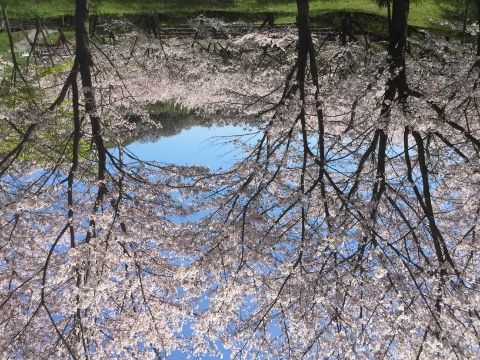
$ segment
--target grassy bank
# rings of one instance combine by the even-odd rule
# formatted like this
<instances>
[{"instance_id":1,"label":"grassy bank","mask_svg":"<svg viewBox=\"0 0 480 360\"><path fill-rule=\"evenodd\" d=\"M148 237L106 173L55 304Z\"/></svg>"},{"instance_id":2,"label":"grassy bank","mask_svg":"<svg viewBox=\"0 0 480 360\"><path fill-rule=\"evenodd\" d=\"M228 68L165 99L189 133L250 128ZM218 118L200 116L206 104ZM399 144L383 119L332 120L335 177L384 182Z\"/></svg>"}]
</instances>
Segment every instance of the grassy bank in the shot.
<instances>
[{"instance_id":1,"label":"grassy bank","mask_svg":"<svg viewBox=\"0 0 480 360\"><path fill-rule=\"evenodd\" d=\"M90 0L91 14L130 14L153 11L159 13L169 14L173 17L192 16L205 11L216 11L247 14L251 15L256 13L273 12L277 14L277 22L294 22L296 11L296 0ZM62 15L73 15L74 9L74 0L6 0L8 12L11 18L53 18ZM311 0L310 7L312 16L319 16L326 13L342 11L359 12L377 15L386 16L386 10L378 7L375 1L367 0ZM418 0L411 4L410 19L411 25L427 28L432 27L428 20L432 18L440 19L455 12L452 5L440 5L437 0Z\"/></svg>"}]
</instances>

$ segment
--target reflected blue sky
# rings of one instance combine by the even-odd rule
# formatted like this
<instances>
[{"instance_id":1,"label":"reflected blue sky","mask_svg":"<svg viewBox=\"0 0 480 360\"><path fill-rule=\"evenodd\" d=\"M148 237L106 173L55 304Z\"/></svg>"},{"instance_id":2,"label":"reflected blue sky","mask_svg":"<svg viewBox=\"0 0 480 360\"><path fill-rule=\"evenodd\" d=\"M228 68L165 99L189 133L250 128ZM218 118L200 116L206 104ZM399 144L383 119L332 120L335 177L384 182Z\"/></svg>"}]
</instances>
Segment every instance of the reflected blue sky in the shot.
<instances>
[{"instance_id":1,"label":"reflected blue sky","mask_svg":"<svg viewBox=\"0 0 480 360\"><path fill-rule=\"evenodd\" d=\"M252 132L241 126L227 125L225 126L215 126L209 127L195 126L189 129L182 130L179 134L167 137L161 137L158 141L147 143L142 141L138 141L128 146L128 149L141 159L145 161L156 161L162 163L168 163L180 165L200 165L207 166L214 170L229 168L241 154L231 142L237 136L246 134Z\"/></svg>"},{"instance_id":2,"label":"reflected blue sky","mask_svg":"<svg viewBox=\"0 0 480 360\"><path fill-rule=\"evenodd\" d=\"M180 133L173 136L163 137L154 142L138 141L129 145L128 149L140 159L146 161L155 161L160 163L164 163L182 165L201 165L210 167L213 170L226 169L235 163L235 160L241 157L241 153L232 142L236 138L240 136L250 134L257 130L246 129L245 126L238 126L231 125L219 126L215 125L210 127L195 126L191 128L182 130ZM168 360L196 359L189 350L177 349L167 356ZM224 359L229 359L231 355L231 351L224 349L221 343L217 343L220 349ZM190 326L186 325L183 332L187 337L192 335L192 331ZM244 141L255 141L258 135L254 136L246 136L241 139ZM209 360L218 359L218 357L206 355L201 358Z\"/></svg>"}]
</instances>

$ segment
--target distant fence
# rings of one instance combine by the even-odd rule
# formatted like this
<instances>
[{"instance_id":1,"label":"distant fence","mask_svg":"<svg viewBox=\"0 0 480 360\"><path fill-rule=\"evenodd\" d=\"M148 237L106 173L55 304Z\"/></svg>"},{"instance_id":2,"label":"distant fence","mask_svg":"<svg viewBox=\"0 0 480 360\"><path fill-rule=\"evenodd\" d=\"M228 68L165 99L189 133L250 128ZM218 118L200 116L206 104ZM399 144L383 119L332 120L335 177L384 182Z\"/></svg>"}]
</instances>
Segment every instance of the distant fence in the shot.
<instances>
[{"instance_id":1,"label":"distant fence","mask_svg":"<svg viewBox=\"0 0 480 360\"><path fill-rule=\"evenodd\" d=\"M12 20L9 20L10 27L12 32L25 30L28 29L32 29L36 28L37 24L37 20L33 19L19 20L14 20L16 19ZM62 26L62 22L59 20L47 20L41 22L41 26L50 28L54 28L56 29ZM5 24L2 25L5 26Z\"/></svg>"},{"instance_id":2,"label":"distant fence","mask_svg":"<svg viewBox=\"0 0 480 360\"><path fill-rule=\"evenodd\" d=\"M240 36L248 33L257 28L259 26L237 24L231 25L231 24L225 27L217 29L210 26L195 27L181 26L160 28L160 34L166 37L210 37L216 39L225 38L229 36ZM313 26L311 28L312 34L323 35L327 35L335 31L334 29L317 27ZM285 30L295 25L275 25L272 29Z\"/></svg>"}]
</instances>

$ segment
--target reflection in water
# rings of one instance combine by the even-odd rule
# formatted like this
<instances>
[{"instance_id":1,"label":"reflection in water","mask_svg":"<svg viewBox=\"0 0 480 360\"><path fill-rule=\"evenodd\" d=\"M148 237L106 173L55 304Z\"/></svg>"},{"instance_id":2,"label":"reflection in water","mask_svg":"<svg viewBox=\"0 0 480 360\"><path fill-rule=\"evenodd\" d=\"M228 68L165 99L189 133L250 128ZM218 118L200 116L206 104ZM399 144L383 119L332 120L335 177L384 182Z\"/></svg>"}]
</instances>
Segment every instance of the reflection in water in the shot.
<instances>
[{"instance_id":1,"label":"reflection in water","mask_svg":"<svg viewBox=\"0 0 480 360\"><path fill-rule=\"evenodd\" d=\"M82 358L165 357L174 349L188 349L189 354L213 354L224 345L241 357L290 358L345 357L349 358L406 357L438 357L456 348L458 358L473 358L478 352L478 254L479 184L478 67L473 53L461 48L428 58L437 45L419 37L429 50L418 55L414 46L405 66L412 89L405 91L407 73L396 66L386 66L387 54L353 43L342 46L317 38L297 43L291 32L255 33L216 42L193 39L154 39L135 33L118 36L114 45L94 44L95 84L77 86L77 69L63 73L65 66L45 67L45 74L12 92L8 79L0 83L1 131L6 139L0 146L0 322L7 337L0 351L10 357L40 357ZM195 118L171 117L168 112L153 120L146 102L171 103L212 117L235 118L238 123L249 117L253 128L263 128L259 134L232 125L200 127ZM185 128L180 134L150 143L156 120L161 121L167 136ZM124 135L143 140L130 145ZM29 91L38 81L44 92ZM116 143L122 143L126 151L115 153ZM402 101L393 96L399 83ZM190 324L194 335L184 333L185 324ZM214 174L205 167L227 169ZM128 120L133 113L145 122ZM104 138L110 148L101 147Z\"/></svg>"},{"instance_id":2,"label":"reflection in water","mask_svg":"<svg viewBox=\"0 0 480 360\"><path fill-rule=\"evenodd\" d=\"M214 125L210 127L196 126L182 130L177 134L170 136L161 136L156 141L140 140L128 145L128 150L135 154L139 158L145 161L155 161L161 163L180 165L197 165L206 166L213 170L225 169L233 165L241 154L241 149L238 148L232 140L236 139L241 140L247 139L252 142L255 137L254 131L246 129L242 126L228 125L220 126Z\"/></svg>"}]
</instances>

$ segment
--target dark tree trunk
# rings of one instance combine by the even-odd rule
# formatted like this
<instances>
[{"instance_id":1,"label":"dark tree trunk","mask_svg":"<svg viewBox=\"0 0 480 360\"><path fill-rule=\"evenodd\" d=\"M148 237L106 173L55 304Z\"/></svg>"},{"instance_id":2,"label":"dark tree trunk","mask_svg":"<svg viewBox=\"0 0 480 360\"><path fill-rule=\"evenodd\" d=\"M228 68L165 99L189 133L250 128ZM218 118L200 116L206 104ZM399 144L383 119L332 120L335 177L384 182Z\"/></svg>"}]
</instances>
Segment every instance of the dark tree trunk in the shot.
<instances>
[{"instance_id":1,"label":"dark tree trunk","mask_svg":"<svg viewBox=\"0 0 480 360\"><path fill-rule=\"evenodd\" d=\"M16 54L14 48L14 43L8 18L6 6L3 2L1 4L2 12L8 39L14 71L12 73L12 82L15 86L16 82L16 75L18 74L25 83L26 81L22 74L19 66L17 61Z\"/></svg>"},{"instance_id":2,"label":"dark tree trunk","mask_svg":"<svg viewBox=\"0 0 480 360\"><path fill-rule=\"evenodd\" d=\"M399 101L405 100L408 91L406 82L405 63L405 54L407 39L408 21L407 23L409 8L409 0L394 0L392 10L392 19L389 31L389 42L388 51L390 67L390 71L392 75L388 85L387 93L385 97L389 100L393 100L396 92L398 92Z\"/></svg>"},{"instance_id":3,"label":"dark tree trunk","mask_svg":"<svg viewBox=\"0 0 480 360\"><path fill-rule=\"evenodd\" d=\"M98 159L97 178L99 185L97 195L93 212L96 212L102 202L107 191L104 181L106 176L106 161L107 151L105 147L102 135L100 117L96 114L97 108L92 80L91 67L93 64L92 55L90 51L88 33L86 27L88 20L89 13L88 8L88 0L76 0L76 27L76 54L75 58L74 71L78 70L80 72L82 88L85 100L85 111L90 120L92 132L92 139L96 147ZM93 233L89 229L85 241L89 242L91 238L95 236L95 220L90 220L90 229L93 229Z\"/></svg>"},{"instance_id":4,"label":"dark tree trunk","mask_svg":"<svg viewBox=\"0 0 480 360\"><path fill-rule=\"evenodd\" d=\"M477 14L477 23L480 24L480 0L476 0ZM476 55L479 56L480 56L480 33L478 33L477 36L477 50Z\"/></svg>"},{"instance_id":5,"label":"dark tree trunk","mask_svg":"<svg viewBox=\"0 0 480 360\"><path fill-rule=\"evenodd\" d=\"M353 34L352 23L352 17L350 13L345 11L342 15L341 36L341 40L342 46L346 46L347 42L352 41Z\"/></svg>"},{"instance_id":6,"label":"dark tree trunk","mask_svg":"<svg viewBox=\"0 0 480 360\"><path fill-rule=\"evenodd\" d=\"M409 0L393 0L392 17L389 28L389 40L388 53L389 71L390 75L387 83L380 115L380 125L375 134L372 144L372 150L378 147L377 158L376 181L372 190L372 203L377 204L370 213L370 218L373 222L377 222L378 206L386 189L386 183L385 176L387 156L386 152L387 144L387 136L383 128L389 124L391 113L391 104L396 101L403 103L408 95L405 66L405 54L408 24L407 20L408 18ZM371 240L373 245L378 245L374 235ZM363 256L364 247L361 252Z\"/></svg>"},{"instance_id":7,"label":"dark tree trunk","mask_svg":"<svg viewBox=\"0 0 480 360\"><path fill-rule=\"evenodd\" d=\"M299 37L298 50L298 67L297 78L299 85L304 84L306 67L308 55L308 49L311 42L311 33L309 21L309 5L308 0L297 0L297 7L298 11L297 18L297 24Z\"/></svg>"},{"instance_id":8,"label":"dark tree trunk","mask_svg":"<svg viewBox=\"0 0 480 360\"><path fill-rule=\"evenodd\" d=\"M97 29L99 17L98 15L94 15L91 21L89 21L90 29L90 37L94 37Z\"/></svg>"},{"instance_id":9,"label":"dark tree trunk","mask_svg":"<svg viewBox=\"0 0 480 360\"><path fill-rule=\"evenodd\" d=\"M262 28L266 26L270 27L270 28L274 26L275 16L275 14L273 13L267 13L265 19L260 27L261 28Z\"/></svg>"},{"instance_id":10,"label":"dark tree trunk","mask_svg":"<svg viewBox=\"0 0 480 360\"><path fill-rule=\"evenodd\" d=\"M467 24L468 16L469 4L469 0L466 0L464 12L463 23L461 39L461 43L463 46L465 39Z\"/></svg>"},{"instance_id":11,"label":"dark tree trunk","mask_svg":"<svg viewBox=\"0 0 480 360\"><path fill-rule=\"evenodd\" d=\"M86 27L88 20L89 13L88 8L88 0L76 0L76 53L75 61L80 73L83 91L85 99L85 112L89 115L92 129L93 139L97 149L99 161L98 175L98 179L101 183L105 179L106 163L106 150L101 133L100 119L95 113L97 109L92 81L91 68L93 64L91 52L90 53L88 34ZM103 200L104 191L99 191L99 201Z\"/></svg>"},{"instance_id":12,"label":"dark tree trunk","mask_svg":"<svg viewBox=\"0 0 480 360\"><path fill-rule=\"evenodd\" d=\"M299 39L298 46L298 56L296 65L297 69L297 74L296 78L301 101L305 102L306 98L305 89L305 82L307 75L307 63L309 63L309 73L311 76L311 80L315 88L314 100L317 111L316 115L318 123L318 158L320 167L319 174L319 181L322 197L326 198L326 189L324 181L325 171L325 153L324 130L324 117L322 107L322 102L320 96L320 86L316 58L316 54L313 43L309 21L309 4L308 0L297 0L297 23ZM306 114L305 109L303 106L298 118L302 127L302 134L304 146L304 156L303 169L306 169L307 156L313 156L312 152L309 147L308 139L306 129ZM330 213L328 203L324 202L325 217L330 218ZM302 174L301 185L302 191L304 191L304 177Z\"/></svg>"}]
</instances>

